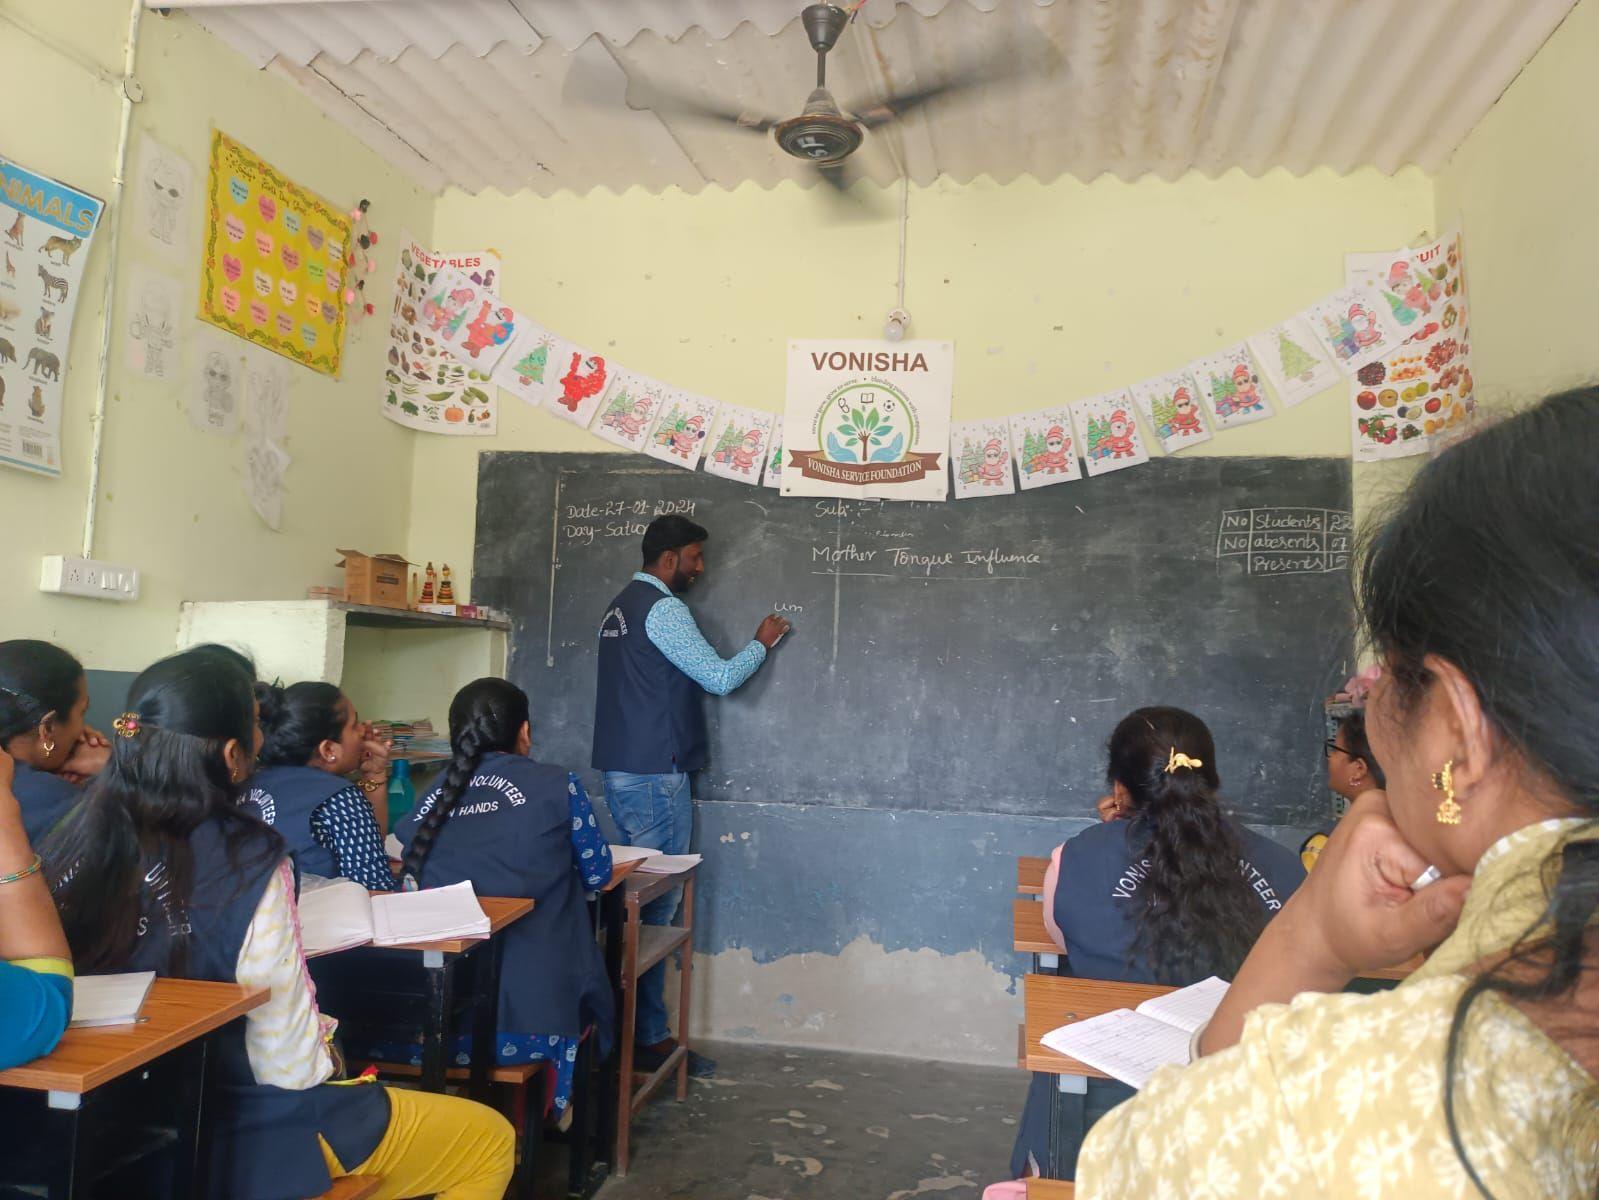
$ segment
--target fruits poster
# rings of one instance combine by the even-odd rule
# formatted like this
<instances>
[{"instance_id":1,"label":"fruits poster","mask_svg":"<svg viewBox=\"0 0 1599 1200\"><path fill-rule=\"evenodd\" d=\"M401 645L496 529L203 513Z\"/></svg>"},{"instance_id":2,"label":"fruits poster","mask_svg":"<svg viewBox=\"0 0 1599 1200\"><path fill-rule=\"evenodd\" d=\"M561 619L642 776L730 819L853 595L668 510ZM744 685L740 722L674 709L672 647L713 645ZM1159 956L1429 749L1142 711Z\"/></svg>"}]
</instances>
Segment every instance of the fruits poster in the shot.
<instances>
[{"instance_id":1,"label":"fruits poster","mask_svg":"<svg viewBox=\"0 0 1599 1200\"><path fill-rule=\"evenodd\" d=\"M457 359L445 346L443 332L452 319L447 296L441 305L432 294L438 278L448 271L456 271L487 293L497 295L501 265L498 254L488 250L453 253L432 251L402 234L389 316L388 348L383 382L381 411L390 420L413 429L448 435L491 435L496 431L497 399L489 381L488 363L481 370Z\"/></svg>"},{"instance_id":2,"label":"fruits poster","mask_svg":"<svg viewBox=\"0 0 1599 1200\"><path fill-rule=\"evenodd\" d=\"M339 375L345 322L344 282L351 227L344 211L285 177L243 145L213 129L207 194L199 312L200 319L325 375Z\"/></svg>"},{"instance_id":3,"label":"fruits poster","mask_svg":"<svg viewBox=\"0 0 1599 1200\"><path fill-rule=\"evenodd\" d=\"M0 250L5 271L0 277L0 465L56 477L62 471L61 428L68 346L86 260L103 206L101 201L55 180L36 174L0 157Z\"/></svg>"},{"instance_id":4,"label":"fruits poster","mask_svg":"<svg viewBox=\"0 0 1599 1200\"><path fill-rule=\"evenodd\" d=\"M1360 368L1350 383L1352 448L1357 462L1426 454L1436 440L1456 431L1475 414L1476 401L1471 368L1470 337L1460 236L1454 233L1433 243L1388 255L1378 265L1396 317L1408 333L1398 350ZM1351 256L1349 271L1366 269Z\"/></svg>"}]
</instances>

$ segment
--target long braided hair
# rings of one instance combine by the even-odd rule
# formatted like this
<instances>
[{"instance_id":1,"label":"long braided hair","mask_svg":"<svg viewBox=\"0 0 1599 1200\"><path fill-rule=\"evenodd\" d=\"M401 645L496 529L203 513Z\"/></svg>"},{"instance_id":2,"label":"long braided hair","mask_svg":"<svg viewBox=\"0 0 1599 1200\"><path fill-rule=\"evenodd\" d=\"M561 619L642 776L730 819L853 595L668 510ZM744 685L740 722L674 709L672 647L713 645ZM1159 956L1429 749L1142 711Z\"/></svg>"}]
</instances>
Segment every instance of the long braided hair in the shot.
<instances>
[{"instance_id":1,"label":"long braided hair","mask_svg":"<svg viewBox=\"0 0 1599 1200\"><path fill-rule=\"evenodd\" d=\"M422 804L422 818L403 859L403 875L407 888L419 887L425 863L440 831L451 816L485 755L497 752L514 753L520 732L529 719L529 699L519 687L503 679L485 676L466 685L453 698L448 715L452 756L439 788Z\"/></svg>"}]
</instances>

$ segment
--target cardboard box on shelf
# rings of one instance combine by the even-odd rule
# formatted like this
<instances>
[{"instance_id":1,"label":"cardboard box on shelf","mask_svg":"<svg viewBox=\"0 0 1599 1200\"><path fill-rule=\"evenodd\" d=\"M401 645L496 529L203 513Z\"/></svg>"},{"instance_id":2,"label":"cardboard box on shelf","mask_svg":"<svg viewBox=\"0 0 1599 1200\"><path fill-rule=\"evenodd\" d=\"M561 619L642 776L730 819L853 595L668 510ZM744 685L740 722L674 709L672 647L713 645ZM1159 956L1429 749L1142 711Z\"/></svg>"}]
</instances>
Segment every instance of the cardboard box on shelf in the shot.
<instances>
[{"instance_id":1,"label":"cardboard box on shelf","mask_svg":"<svg viewBox=\"0 0 1599 1200\"><path fill-rule=\"evenodd\" d=\"M345 598L350 603L401 609L408 608L408 560L397 554L370 555L356 550L338 549L343 557L337 565L346 569Z\"/></svg>"}]
</instances>

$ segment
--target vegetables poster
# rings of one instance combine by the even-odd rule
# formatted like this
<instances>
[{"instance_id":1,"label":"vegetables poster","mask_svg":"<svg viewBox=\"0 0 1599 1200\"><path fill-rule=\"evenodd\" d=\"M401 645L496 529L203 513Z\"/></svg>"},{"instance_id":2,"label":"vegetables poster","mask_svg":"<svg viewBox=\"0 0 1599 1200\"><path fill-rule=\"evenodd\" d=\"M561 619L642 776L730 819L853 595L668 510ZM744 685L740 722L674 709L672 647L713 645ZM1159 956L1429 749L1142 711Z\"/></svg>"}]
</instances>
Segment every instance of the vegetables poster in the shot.
<instances>
[{"instance_id":1,"label":"vegetables poster","mask_svg":"<svg viewBox=\"0 0 1599 1200\"><path fill-rule=\"evenodd\" d=\"M244 146L214 129L207 192L199 316L205 321L321 373L338 376L346 315L343 283L351 231L346 213L288 179Z\"/></svg>"},{"instance_id":2,"label":"vegetables poster","mask_svg":"<svg viewBox=\"0 0 1599 1200\"><path fill-rule=\"evenodd\" d=\"M454 435L492 435L496 428L497 401L489 380L489 362L479 369L459 360L446 347L446 333L456 316L465 317L465 308L448 295L436 296L434 288L439 277L458 271L475 289L497 296L502 263L493 251L444 253L428 250L407 236L402 236L389 321L389 334L381 410L392 421L422 431Z\"/></svg>"}]
</instances>

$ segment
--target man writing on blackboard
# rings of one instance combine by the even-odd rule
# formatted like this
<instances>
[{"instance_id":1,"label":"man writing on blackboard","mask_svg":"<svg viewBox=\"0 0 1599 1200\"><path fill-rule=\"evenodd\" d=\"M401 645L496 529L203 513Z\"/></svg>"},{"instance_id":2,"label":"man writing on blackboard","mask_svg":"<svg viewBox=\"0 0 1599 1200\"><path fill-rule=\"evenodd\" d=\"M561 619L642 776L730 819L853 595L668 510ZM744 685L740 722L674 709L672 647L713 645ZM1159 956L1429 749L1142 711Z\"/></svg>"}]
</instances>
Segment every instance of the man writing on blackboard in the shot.
<instances>
[{"instance_id":1,"label":"man writing on blackboard","mask_svg":"<svg viewBox=\"0 0 1599 1200\"><path fill-rule=\"evenodd\" d=\"M706 765L707 739L702 694L727 695L748 680L791 626L776 614L763 618L753 640L730 659L723 659L702 635L687 605L679 597L705 570L704 546L709 531L680 515L668 515L653 520L642 537L643 567L609 605L600 626L594 739L592 765L603 772L607 807L628 843L678 855L690 849L693 819L690 774ZM638 980L635 1066L642 1071L658 1070L674 1050L664 998L665 962L653 967ZM673 920L681 893L676 889L645 906L642 916L646 924L667 925ZM691 1053L690 1071L707 1075L715 1066Z\"/></svg>"}]
</instances>

